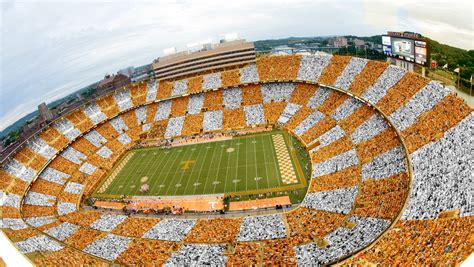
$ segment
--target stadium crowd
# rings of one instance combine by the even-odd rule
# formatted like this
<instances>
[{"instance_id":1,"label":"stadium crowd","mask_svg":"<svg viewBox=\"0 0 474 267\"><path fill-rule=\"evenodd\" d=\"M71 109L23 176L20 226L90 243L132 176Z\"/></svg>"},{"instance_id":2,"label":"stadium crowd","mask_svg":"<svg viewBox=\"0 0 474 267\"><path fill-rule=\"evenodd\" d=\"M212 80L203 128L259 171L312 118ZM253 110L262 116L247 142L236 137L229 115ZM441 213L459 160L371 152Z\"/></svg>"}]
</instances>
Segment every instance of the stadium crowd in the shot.
<instances>
[{"instance_id":1,"label":"stadium crowd","mask_svg":"<svg viewBox=\"0 0 474 267\"><path fill-rule=\"evenodd\" d=\"M359 264L367 261L380 264L411 262L436 264L441 263L456 264L466 258L470 239L469 229L474 211L470 201L472 162L470 153L473 118L471 109L440 84L417 78L403 69L364 59L317 54L309 56L270 57L241 68L173 82L152 80L144 84L113 92L81 107L81 111L69 114L29 140L19 153L2 165L0 191L2 214L0 227L8 229L7 236L17 238L14 243L22 253L49 252L34 261L39 264L94 264L100 261L90 255L124 264L143 264L149 259L168 264L327 264L351 254L369 245L388 229L374 247L349 259L349 263ZM284 214L253 216L236 219L168 219L142 218L77 209L83 196L89 196L117 159L150 129L149 137L169 138L206 131L226 130L261 125L273 121L291 131L309 147L313 166L309 192L300 208ZM383 113L364 103L323 85L331 85L358 95ZM170 96L177 96L192 92L181 100L167 100L133 109L136 105ZM389 225L401 212L401 220L390 230ZM321 85L298 84L294 80L316 82ZM215 91L199 92L223 86L233 87ZM234 248L231 253L220 243L229 243ZM276 82L254 85L259 79ZM142 258L136 256L143 250L150 253ZM408 168L407 157L411 160L412 174ZM80 253L71 246L90 254ZM408 206L402 211L406 198Z\"/></svg>"}]
</instances>

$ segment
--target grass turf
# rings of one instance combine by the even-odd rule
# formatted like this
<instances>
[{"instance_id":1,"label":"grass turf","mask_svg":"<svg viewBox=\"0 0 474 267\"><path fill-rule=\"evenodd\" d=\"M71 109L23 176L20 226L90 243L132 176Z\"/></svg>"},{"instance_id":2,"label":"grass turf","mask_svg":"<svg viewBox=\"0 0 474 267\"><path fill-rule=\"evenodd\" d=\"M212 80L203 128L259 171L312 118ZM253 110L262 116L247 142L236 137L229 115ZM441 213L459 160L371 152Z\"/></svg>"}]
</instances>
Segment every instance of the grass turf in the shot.
<instances>
[{"instance_id":1,"label":"grass turf","mask_svg":"<svg viewBox=\"0 0 474 267\"><path fill-rule=\"evenodd\" d=\"M296 171L298 182L290 185L283 184L271 135L280 134L284 135L288 151L290 147L289 137L282 130L270 132L241 136L228 140L174 147L170 149L152 148L135 149L128 152L133 154L120 170L116 176L104 192L94 194L99 197L123 195L134 196L163 196L196 195L226 193L227 194L257 193L282 190L305 187L306 183L301 171ZM146 182L150 188L148 192L144 193L140 192L141 177L148 177ZM295 158L291 156L294 169L295 167Z\"/></svg>"}]
</instances>

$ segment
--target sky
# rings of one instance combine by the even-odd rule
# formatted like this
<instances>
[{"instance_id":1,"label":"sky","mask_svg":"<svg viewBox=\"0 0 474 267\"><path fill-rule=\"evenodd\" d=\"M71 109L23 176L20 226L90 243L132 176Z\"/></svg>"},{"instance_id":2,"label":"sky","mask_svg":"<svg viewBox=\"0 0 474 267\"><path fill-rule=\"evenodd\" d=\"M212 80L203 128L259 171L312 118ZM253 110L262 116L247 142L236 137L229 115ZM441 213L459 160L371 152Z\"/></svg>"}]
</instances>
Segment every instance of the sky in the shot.
<instances>
[{"instance_id":1,"label":"sky","mask_svg":"<svg viewBox=\"0 0 474 267\"><path fill-rule=\"evenodd\" d=\"M474 49L474 28L473 24L474 6L471 1L412 1L408 0L374 1L261 0L217 1L206 0L192 1L182 0L176 1L9 1L1 0L0 25L0 131L25 115L37 109L37 105L43 102L49 103L103 78L106 73L114 73L123 67L146 65L162 54L163 49L173 47L184 49L188 43L210 39L217 41L228 33L236 33L250 41L298 36L354 35L369 36L384 33L388 31L410 31L417 32L441 42L466 49Z\"/></svg>"}]
</instances>

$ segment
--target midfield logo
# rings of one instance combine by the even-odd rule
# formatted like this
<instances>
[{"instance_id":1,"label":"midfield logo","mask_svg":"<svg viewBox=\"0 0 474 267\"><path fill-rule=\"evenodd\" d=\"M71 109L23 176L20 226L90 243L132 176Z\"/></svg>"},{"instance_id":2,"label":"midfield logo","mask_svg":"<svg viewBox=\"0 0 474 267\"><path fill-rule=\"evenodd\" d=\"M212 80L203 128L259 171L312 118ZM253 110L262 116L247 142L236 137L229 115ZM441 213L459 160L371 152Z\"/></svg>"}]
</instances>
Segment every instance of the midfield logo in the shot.
<instances>
[{"instance_id":1,"label":"midfield logo","mask_svg":"<svg viewBox=\"0 0 474 267\"><path fill-rule=\"evenodd\" d=\"M185 160L187 161L182 161L180 162L181 166L181 169L184 170L188 170L191 166L191 165L195 164L196 160Z\"/></svg>"}]
</instances>

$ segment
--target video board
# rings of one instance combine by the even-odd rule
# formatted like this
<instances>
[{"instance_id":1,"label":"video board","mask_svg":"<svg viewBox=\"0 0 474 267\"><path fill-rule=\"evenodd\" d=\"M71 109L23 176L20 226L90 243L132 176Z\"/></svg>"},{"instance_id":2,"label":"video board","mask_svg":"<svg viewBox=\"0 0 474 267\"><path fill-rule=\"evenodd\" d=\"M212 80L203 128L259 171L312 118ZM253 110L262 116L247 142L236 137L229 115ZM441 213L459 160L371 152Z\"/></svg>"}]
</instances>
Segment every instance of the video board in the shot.
<instances>
[{"instance_id":1,"label":"video board","mask_svg":"<svg viewBox=\"0 0 474 267\"><path fill-rule=\"evenodd\" d=\"M401 32L400 34L396 33L400 36L387 35L383 35L382 38L383 52L386 56L406 61L415 63L421 65L426 66L428 62L428 50L426 41L422 39L418 38L405 37Z\"/></svg>"}]
</instances>

